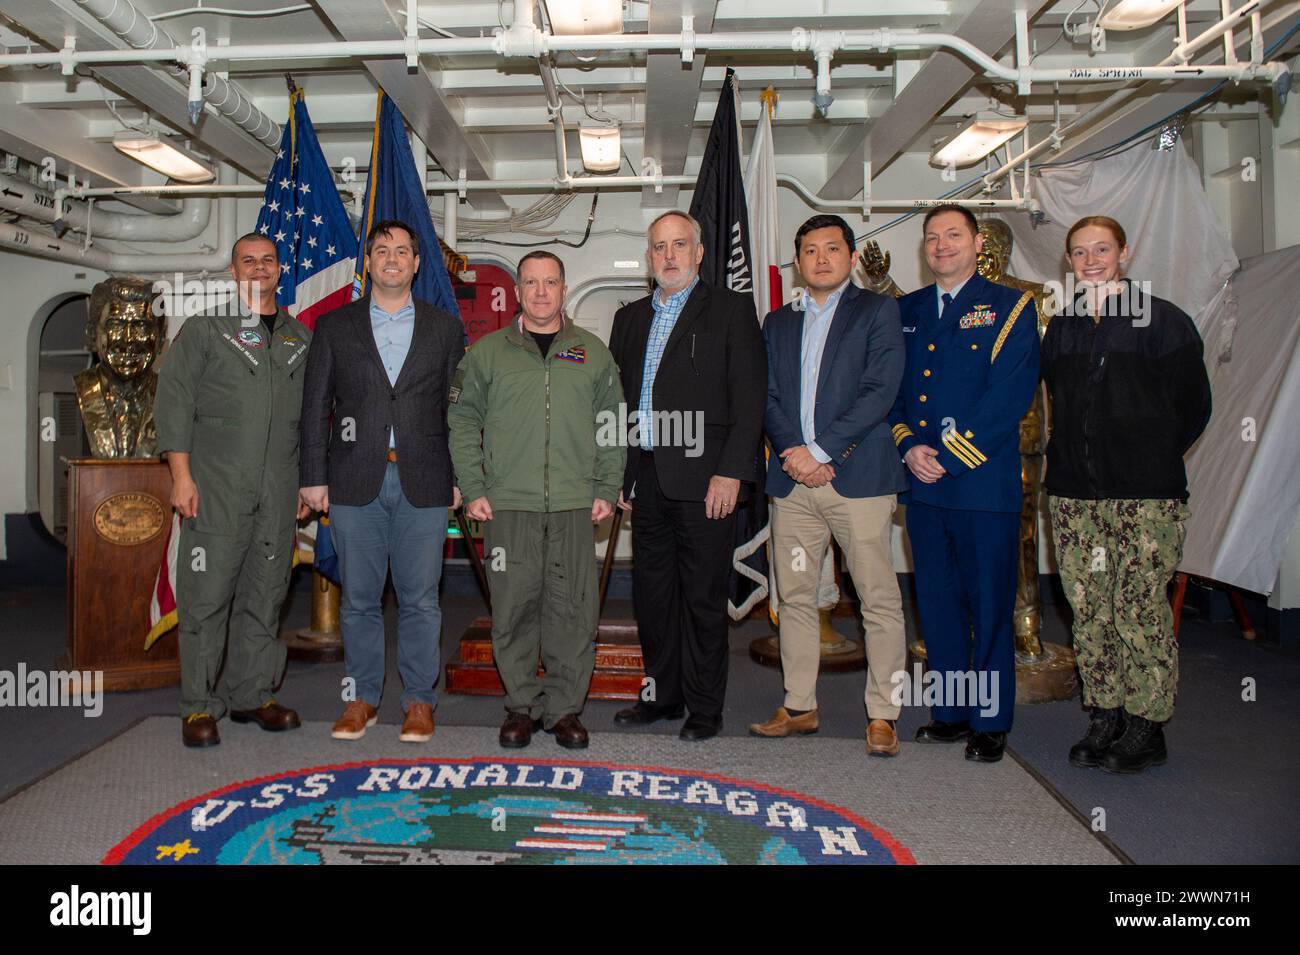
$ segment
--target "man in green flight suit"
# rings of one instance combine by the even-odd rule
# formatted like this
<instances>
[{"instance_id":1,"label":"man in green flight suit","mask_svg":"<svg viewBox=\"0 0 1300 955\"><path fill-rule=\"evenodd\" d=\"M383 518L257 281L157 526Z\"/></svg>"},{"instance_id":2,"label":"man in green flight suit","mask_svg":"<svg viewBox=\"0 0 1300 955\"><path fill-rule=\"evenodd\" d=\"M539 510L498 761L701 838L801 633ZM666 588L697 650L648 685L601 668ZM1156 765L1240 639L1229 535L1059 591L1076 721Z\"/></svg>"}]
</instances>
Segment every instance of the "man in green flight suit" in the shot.
<instances>
[{"instance_id":1,"label":"man in green flight suit","mask_svg":"<svg viewBox=\"0 0 1300 955\"><path fill-rule=\"evenodd\" d=\"M159 453L166 456L173 482L171 502L181 517L176 586L181 672L182 739L186 746L212 746L220 742L216 721L228 711L234 722L254 722L270 732L298 728L298 714L274 701L272 691L283 675L287 651L278 638L279 613L287 589L295 540L296 517L307 513L298 498L298 447L303 379L311 332L275 302L280 269L275 244L259 233L250 233L235 241L231 267L238 293L221 313L189 317L164 356L154 404ZM221 688L216 685L225 658Z\"/></svg>"},{"instance_id":2,"label":"man in green flight suit","mask_svg":"<svg viewBox=\"0 0 1300 955\"><path fill-rule=\"evenodd\" d=\"M612 515L626 459L618 422L622 386L613 357L599 338L576 325L562 312L566 291L563 262L553 253L537 250L520 259L516 290L522 311L518 321L478 340L460 363L451 391L448 415L452 461L470 519L486 522L484 545L491 597L493 652L505 687L507 716L498 737L503 748L528 746L539 722L565 749L587 748L589 737L579 718L593 673L599 607L593 526ZM545 677L536 676L539 653L545 666Z\"/></svg>"}]
</instances>

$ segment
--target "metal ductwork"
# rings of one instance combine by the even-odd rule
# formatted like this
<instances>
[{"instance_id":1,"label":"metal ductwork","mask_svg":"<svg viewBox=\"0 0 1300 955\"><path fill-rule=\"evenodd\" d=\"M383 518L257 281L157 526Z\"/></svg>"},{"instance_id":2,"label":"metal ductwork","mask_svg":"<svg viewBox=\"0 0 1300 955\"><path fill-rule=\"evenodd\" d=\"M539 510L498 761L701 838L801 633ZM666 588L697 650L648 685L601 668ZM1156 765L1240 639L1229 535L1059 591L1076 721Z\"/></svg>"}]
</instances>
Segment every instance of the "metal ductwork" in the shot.
<instances>
[{"instance_id":1,"label":"metal ductwork","mask_svg":"<svg viewBox=\"0 0 1300 955\"><path fill-rule=\"evenodd\" d=\"M62 217L62 226L96 238L112 239L117 238L139 241L182 241L198 237L209 225L212 201L209 197L185 196L180 213L170 216L156 216L96 210L87 202L65 199ZM60 220L55 193L18 177L0 173L0 208L60 228Z\"/></svg>"},{"instance_id":2,"label":"metal ductwork","mask_svg":"<svg viewBox=\"0 0 1300 955\"><path fill-rule=\"evenodd\" d=\"M94 246L87 247L79 240L69 240L45 231L12 224L0 225L0 249L109 272L139 275L171 275L177 273L207 273L223 271L229 267L230 247L236 237L236 197L224 197L216 200L218 225L215 251L206 253L120 253ZM218 183L229 183L231 176L228 167L223 164L218 166ZM137 241L159 241L155 235L132 234ZM0 193L0 198L8 200L14 198ZM39 205L45 201L39 198L34 201ZM152 217L137 217L147 221ZM45 210L52 213L51 206Z\"/></svg>"},{"instance_id":3,"label":"metal ductwork","mask_svg":"<svg viewBox=\"0 0 1300 955\"><path fill-rule=\"evenodd\" d=\"M180 45L162 28L151 22L127 0L74 0L79 6L134 48L143 50L170 49ZM210 69L204 73L203 100L263 143L273 148L277 147L281 137L281 129L277 123L254 106L249 96ZM174 77L187 86L190 82L190 72L186 67L173 63L163 63L164 68Z\"/></svg>"}]
</instances>

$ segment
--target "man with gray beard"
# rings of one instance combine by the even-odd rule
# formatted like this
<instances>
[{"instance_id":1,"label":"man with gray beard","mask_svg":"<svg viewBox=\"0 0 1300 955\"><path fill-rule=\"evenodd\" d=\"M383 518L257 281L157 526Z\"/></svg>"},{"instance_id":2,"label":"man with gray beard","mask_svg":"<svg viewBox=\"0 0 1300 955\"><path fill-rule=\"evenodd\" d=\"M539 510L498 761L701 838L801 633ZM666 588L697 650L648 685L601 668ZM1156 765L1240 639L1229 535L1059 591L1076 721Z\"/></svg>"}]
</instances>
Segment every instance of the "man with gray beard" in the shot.
<instances>
[{"instance_id":1,"label":"man with gray beard","mask_svg":"<svg viewBox=\"0 0 1300 955\"><path fill-rule=\"evenodd\" d=\"M721 728L728 659L727 583L731 572L737 505L762 489L761 435L767 383L766 352L751 297L705 284L698 276L703 254L700 225L691 216L675 210L662 214L649 227L648 253L657 288L653 294L623 307L615 315L609 346L620 368L627 407L638 409L639 452L629 454L618 505L633 514L634 606L648 680L639 703L616 714L619 725L641 725L690 714L679 734L683 740L700 741L716 736ZM656 423L680 417L683 423L676 435L657 434ZM688 433L697 438L686 448Z\"/></svg>"}]
</instances>

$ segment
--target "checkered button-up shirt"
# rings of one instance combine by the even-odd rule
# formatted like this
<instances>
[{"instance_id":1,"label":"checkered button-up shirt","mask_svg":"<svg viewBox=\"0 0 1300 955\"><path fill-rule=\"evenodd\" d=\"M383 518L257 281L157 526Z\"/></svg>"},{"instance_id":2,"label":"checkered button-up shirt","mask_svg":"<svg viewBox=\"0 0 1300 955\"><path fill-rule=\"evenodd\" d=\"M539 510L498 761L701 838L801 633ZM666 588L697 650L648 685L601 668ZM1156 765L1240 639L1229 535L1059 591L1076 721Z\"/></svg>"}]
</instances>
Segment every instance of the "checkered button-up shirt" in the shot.
<instances>
[{"instance_id":1,"label":"checkered button-up shirt","mask_svg":"<svg viewBox=\"0 0 1300 955\"><path fill-rule=\"evenodd\" d=\"M660 289L651 297L654 316L648 338L643 369L642 385L638 411L639 443L641 450L654 451L653 423L654 419L653 398L653 387L656 374L672 331L699 279L697 275L687 287L664 298Z\"/></svg>"}]
</instances>

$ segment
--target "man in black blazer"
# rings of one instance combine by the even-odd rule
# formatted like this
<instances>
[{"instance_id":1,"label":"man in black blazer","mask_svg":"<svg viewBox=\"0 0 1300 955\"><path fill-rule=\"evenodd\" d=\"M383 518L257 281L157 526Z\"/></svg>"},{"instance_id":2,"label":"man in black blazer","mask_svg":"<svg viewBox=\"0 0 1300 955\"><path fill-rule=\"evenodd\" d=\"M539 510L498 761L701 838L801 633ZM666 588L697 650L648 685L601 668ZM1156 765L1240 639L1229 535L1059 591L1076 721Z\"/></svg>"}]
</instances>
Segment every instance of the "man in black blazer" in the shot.
<instances>
[{"instance_id":1,"label":"man in black blazer","mask_svg":"<svg viewBox=\"0 0 1300 955\"><path fill-rule=\"evenodd\" d=\"M410 291L419 262L418 238L406 224L389 219L373 226L366 243L371 284L368 296L320 317L308 358L301 422L301 499L310 509L328 513L340 564L342 589L340 617L348 677L355 681L355 692L331 733L337 739L358 739L376 722L385 671L382 595L390 567L399 606L398 641L405 719L399 738L408 742L425 742L432 736L441 623L438 595L448 508L460 505L448 448L447 397L454 372L464 353L462 324L449 313L414 299Z\"/></svg>"},{"instance_id":2,"label":"man in black blazer","mask_svg":"<svg viewBox=\"0 0 1300 955\"><path fill-rule=\"evenodd\" d=\"M686 740L707 740L721 729L728 656L727 585L732 566L737 503L762 490L761 436L767 381L766 352L751 297L708 285L697 277L703 251L699 224L686 213L671 210L650 225L648 253L658 290L616 312L609 347L620 369L627 406L635 411L636 425L628 437L640 445L629 454L619 506L633 513L634 606L648 679L640 702L616 715L619 724L644 724L690 714L679 735Z\"/></svg>"}]
</instances>

